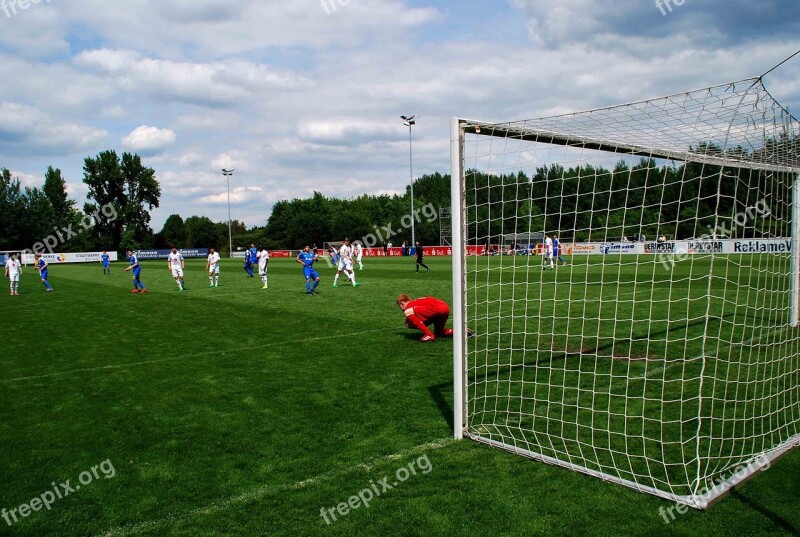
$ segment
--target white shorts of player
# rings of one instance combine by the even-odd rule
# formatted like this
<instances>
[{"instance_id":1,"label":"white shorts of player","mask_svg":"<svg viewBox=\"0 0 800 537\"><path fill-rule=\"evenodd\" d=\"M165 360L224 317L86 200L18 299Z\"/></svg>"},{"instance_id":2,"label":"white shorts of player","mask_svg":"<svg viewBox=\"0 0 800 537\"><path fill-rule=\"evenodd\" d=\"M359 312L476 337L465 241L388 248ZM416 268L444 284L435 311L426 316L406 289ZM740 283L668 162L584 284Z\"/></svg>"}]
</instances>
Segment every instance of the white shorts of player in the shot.
<instances>
[{"instance_id":1,"label":"white shorts of player","mask_svg":"<svg viewBox=\"0 0 800 537\"><path fill-rule=\"evenodd\" d=\"M353 261L351 260L344 260L339 262L339 270L343 270L347 272L352 272L353 270Z\"/></svg>"},{"instance_id":2,"label":"white shorts of player","mask_svg":"<svg viewBox=\"0 0 800 537\"><path fill-rule=\"evenodd\" d=\"M209 270L209 274L216 274L218 275L220 271L219 265L218 264L216 265L212 265Z\"/></svg>"},{"instance_id":3,"label":"white shorts of player","mask_svg":"<svg viewBox=\"0 0 800 537\"><path fill-rule=\"evenodd\" d=\"M179 267L173 267L172 270L172 276L175 278L179 278L177 277L183 278L184 274L183 269Z\"/></svg>"},{"instance_id":4,"label":"white shorts of player","mask_svg":"<svg viewBox=\"0 0 800 537\"><path fill-rule=\"evenodd\" d=\"M10 274L9 277L10 282L19 282L19 274Z\"/></svg>"},{"instance_id":5,"label":"white shorts of player","mask_svg":"<svg viewBox=\"0 0 800 537\"><path fill-rule=\"evenodd\" d=\"M345 261L344 259L340 259L337 266L338 271L342 271L345 270Z\"/></svg>"},{"instance_id":6,"label":"white shorts of player","mask_svg":"<svg viewBox=\"0 0 800 537\"><path fill-rule=\"evenodd\" d=\"M268 267L266 266L263 267L259 266L259 276L265 276L267 275Z\"/></svg>"}]
</instances>

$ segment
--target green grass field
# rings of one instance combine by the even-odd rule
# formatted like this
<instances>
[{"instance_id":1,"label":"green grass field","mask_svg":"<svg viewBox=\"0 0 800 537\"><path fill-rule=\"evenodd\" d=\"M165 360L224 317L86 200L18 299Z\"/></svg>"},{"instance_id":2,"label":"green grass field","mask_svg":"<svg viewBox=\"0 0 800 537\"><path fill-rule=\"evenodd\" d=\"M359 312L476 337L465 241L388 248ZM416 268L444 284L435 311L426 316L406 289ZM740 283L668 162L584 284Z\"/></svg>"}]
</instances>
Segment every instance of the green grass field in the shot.
<instances>
[{"instance_id":1,"label":"green grass field","mask_svg":"<svg viewBox=\"0 0 800 537\"><path fill-rule=\"evenodd\" d=\"M574 265L542 272L540 257L513 257L471 260L468 297L469 320L479 335L471 345L469 377L470 431L479 436L681 496L691 495L698 475L703 476L701 491L733 473L750 458L793 437L800 438L800 363L796 355L800 329L790 326L788 278L777 276L787 271L789 256L715 256L692 256L668 270L651 256L585 256L573 258Z\"/></svg>"},{"instance_id":2,"label":"green grass field","mask_svg":"<svg viewBox=\"0 0 800 537\"><path fill-rule=\"evenodd\" d=\"M458 535L800 535L800 451L795 451L705 513L690 511L667 525L658 511L672 506L664 500L468 441L452 441L452 340L422 345L393 303L399 293L451 297L450 259L429 259L433 272L415 274L411 260L369 260L358 275L363 287L331 289L333 270L320 263L320 296L306 297L301 268L290 260L271 261L269 290L260 290L258 279L246 279L239 262L224 262L220 288L210 289L200 261L187 264L187 292L179 293L163 262L145 262L142 277L151 293L134 296L123 264L115 264L111 276L103 276L99 266L56 266L50 271L55 293L46 294L30 268L23 273L20 297L0 296L3 311L0 391L1 509L13 510L70 479L72 488L94 467L96 479L11 525L0 519L0 535L43 536ZM328 525L320 514L375 486L386 477L391 488ZM596 274L586 265L542 277L566 281L612 279L612 273ZM573 341L547 341L557 352L575 352ZM415 463L416 476L398 472ZM669 342L651 344L653 354ZM563 332L557 323L550 332Z\"/></svg>"}]
</instances>

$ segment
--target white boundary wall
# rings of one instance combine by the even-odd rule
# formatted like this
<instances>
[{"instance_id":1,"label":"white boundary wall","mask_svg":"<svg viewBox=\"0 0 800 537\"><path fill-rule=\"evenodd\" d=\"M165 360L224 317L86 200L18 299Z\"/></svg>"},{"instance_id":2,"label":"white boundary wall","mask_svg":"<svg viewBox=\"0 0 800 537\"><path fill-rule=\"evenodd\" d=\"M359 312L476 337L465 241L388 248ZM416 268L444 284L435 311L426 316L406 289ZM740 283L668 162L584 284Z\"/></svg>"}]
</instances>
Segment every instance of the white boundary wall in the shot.
<instances>
[{"instance_id":1,"label":"white boundary wall","mask_svg":"<svg viewBox=\"0 0 800 537\"><path fill-rule=\"evenodd\" d=\"M78 252L74 253L43 253L42 256L48 264L79 263L100 262L100 257L103 252ZM23 254L22 261L25 264L33 264L35 261L35 254ZM108 254L111 262L118 261L118 256L117 252L109 251Z\"/></svg>"},{"instance_id":2,"label":"white boundary wall","mask_svg":"<svg viewBox=\"0 0 800 537\"><path fill-rule=\"evenodd\" d=\"M593 243L562 243L562 255L593 255L626 254L708 254L716 253L727 254L766 253L791 253L791 238L777 238L775 239L709 239L657 242L631 242L627 243L619 242Z\"/></svg>"}]
</instances>

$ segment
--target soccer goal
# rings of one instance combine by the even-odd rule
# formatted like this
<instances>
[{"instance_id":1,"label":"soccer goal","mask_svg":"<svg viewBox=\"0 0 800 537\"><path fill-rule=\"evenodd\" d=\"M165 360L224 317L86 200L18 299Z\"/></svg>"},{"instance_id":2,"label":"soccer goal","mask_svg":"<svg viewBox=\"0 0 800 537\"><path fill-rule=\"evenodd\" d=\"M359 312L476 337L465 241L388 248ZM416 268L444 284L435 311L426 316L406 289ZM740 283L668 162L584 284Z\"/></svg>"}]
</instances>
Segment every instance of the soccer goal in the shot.
<instances>
[{"instance_id":1,"label":"soccer goal","mask_svg":"<svg viewBox=\"0 0 800 537\"><path fill-rule=\"evenodd\" d=\"M800 329L798 325L800 190L800 123L773 98L757 78L640 102L535 120L493 123L454 119L451 126L454 312L455 434L516 453L702 509L800 444ZM493 237L536 233L568 237L559 252L570 264L549 266L534 256L466 256ZM476 337L466 338L468 326Z\"/></svg>"}]
</instances>

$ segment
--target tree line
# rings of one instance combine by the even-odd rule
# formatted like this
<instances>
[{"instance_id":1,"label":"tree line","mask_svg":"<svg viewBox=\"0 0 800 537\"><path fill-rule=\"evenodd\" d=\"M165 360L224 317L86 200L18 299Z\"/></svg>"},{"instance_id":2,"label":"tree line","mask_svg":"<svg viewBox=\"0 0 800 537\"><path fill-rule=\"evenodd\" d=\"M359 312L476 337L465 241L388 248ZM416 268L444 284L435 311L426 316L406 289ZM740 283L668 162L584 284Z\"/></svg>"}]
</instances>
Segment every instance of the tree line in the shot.
<instances>
[{"instance_id":1,"label":"tree line","mask_svg":"<svg viewBox=\"0 0 800 537\"><path fill-rule=\"evenodd\" d=\"M530 176L522 172L501 175L469 170L465 174L467 185L467 239L471 244L502 243L504 234L546 231L560 233L563 240L590 241L617 241L623 236L653 239L661 235L677 239L711 235L720 219L731 218L759 202L770 210L787 212L794 178L786 174L696 163L660 164L650 158L635 163L621 159L612 170L588 164L565 168L559 165L540 166ZM0 250L25 249L49 236L59 238L58 252L179 247L211 247L228 252L228 222L216 222L205 216L170 215L158 233L151 228L151 211L160 204L161 187L152 168L145 166L138 155L107 150L84 160L83 180L89 191L83 207L69 197L61 170L48 167L42 187L25 187L6 169L0 170ZM316 191L310 198L277 201L262 225L248 228L239 220L231 223L234 250L258 243L270 249L296 249L348 237L379 246L387 242L397 245L410 240L410 185L402 195L363 195L349 199L332 198ZM435 173L419 177L414 183L416 237L423 245L441 244L439 214L441 208L450 206L450 175ZM787 236L788 213L753 220L731 230L734 236Z\"/></svg>"}]
</instances>

